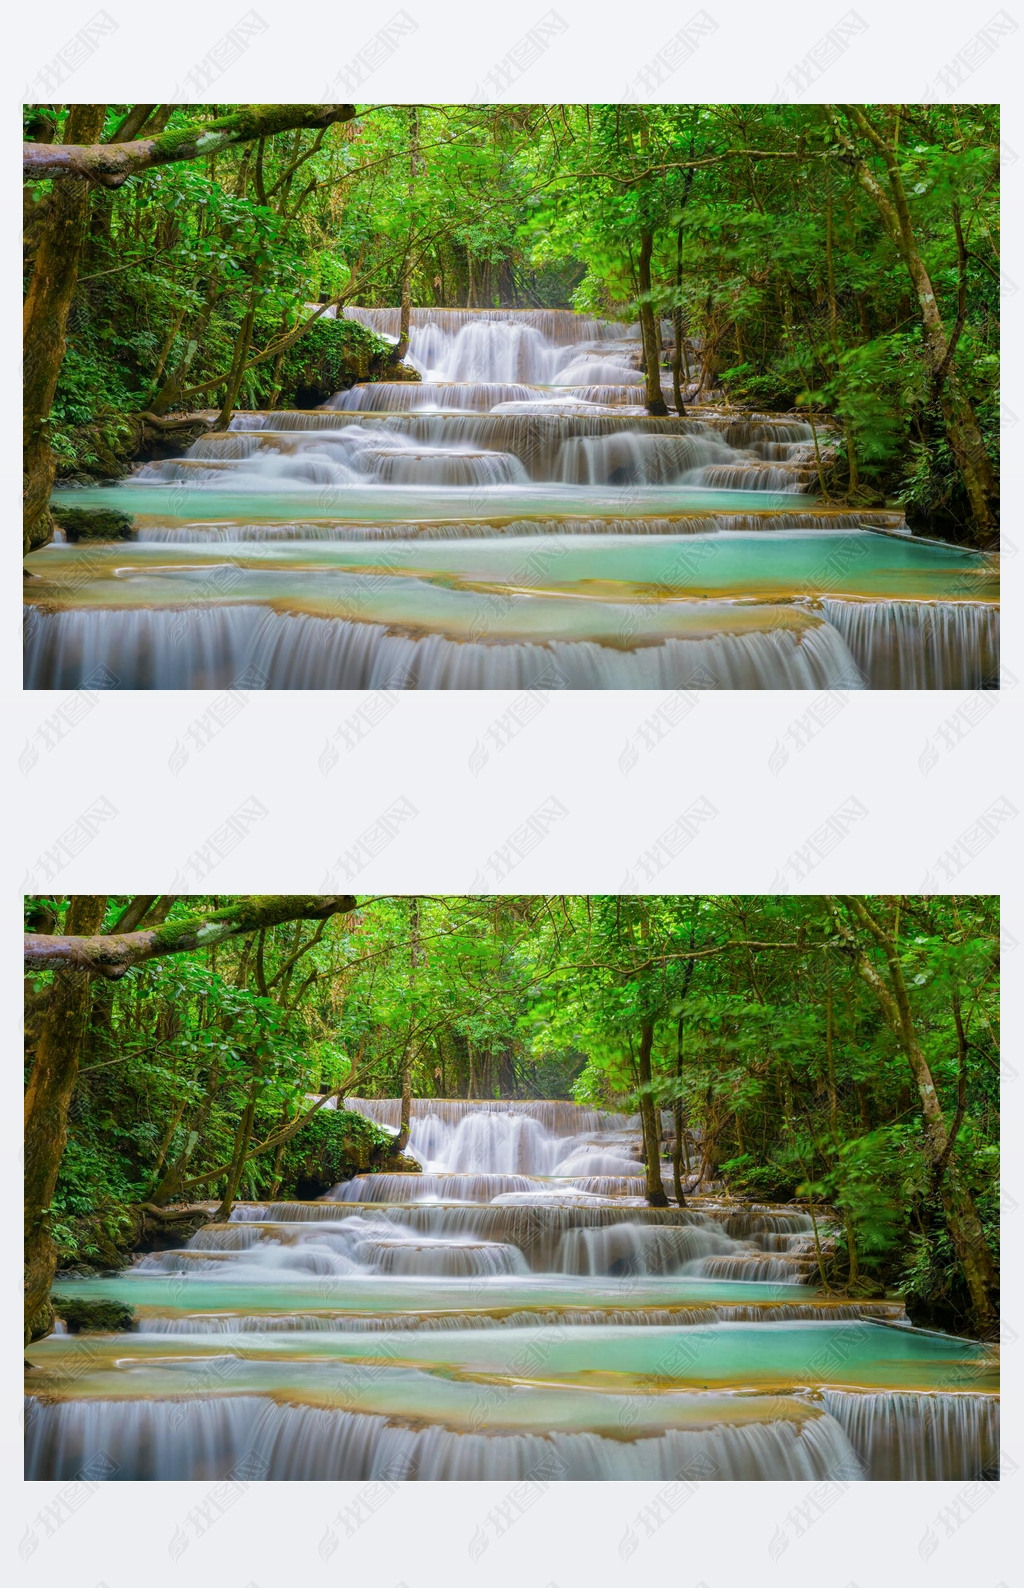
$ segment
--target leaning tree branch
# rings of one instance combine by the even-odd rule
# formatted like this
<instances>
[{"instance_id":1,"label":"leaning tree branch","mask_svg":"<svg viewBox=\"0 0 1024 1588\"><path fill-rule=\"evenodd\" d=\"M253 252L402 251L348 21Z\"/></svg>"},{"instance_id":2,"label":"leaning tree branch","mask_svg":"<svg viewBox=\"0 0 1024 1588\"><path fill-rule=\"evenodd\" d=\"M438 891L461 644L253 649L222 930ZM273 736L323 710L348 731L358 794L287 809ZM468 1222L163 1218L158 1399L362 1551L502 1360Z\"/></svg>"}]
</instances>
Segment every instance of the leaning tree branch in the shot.
<instances>
[{"instance_id":1,"label":"leaning tree branch","mask_svg":"<svg viewBox=\"0 0 1024 1588\"><path fill-rule=\"evenodd\" d=\"M215 945L232 937L294 920L324 920L336 914L350 914L357 906L353 896L255 896L243 898L228 907L205 914L195 914L148 930L90 937L25 934L25 966L34 971L70 966L112 980L120 979L129 969L152 958Z\"/></svg>"},{"instance_id":2,"label":"leaning tree branch","mask_svg":"<svg viewBox=\"0 0 1024 1588\"><path fill-rule=\"evenodd\" d=\"M357 109L351 105L259 105L238 107L232 114L207 122L162 132L159 136L118 143L87 145L25 143L23 165L25 178L50 178L62 173L92 181L113 189L121 186L129 176L162 165L211 156L233 145L300 128L325 129L335 123L354 119Z\"/></svg>"},{"instance_id":3,"label":"leaning tree branch","mask_svg":"<svg viewBox=\"0 0 1024 1588\"><path fill-rule=\"evenodd\" d=\"M248 1148L244 1156L244 1163L293 1138L313 1116L333 1100L342 1101L349 1088L359 1077L354 1071L339 1087L319 1096L311 1108L292 1119L289 1123L275 1131L262 1142ZM176 1190L180 1193L219 1178L229 1172L232 1166L230 1161L215 1168L181 1181Z\"/></svg>"}]
</instances>

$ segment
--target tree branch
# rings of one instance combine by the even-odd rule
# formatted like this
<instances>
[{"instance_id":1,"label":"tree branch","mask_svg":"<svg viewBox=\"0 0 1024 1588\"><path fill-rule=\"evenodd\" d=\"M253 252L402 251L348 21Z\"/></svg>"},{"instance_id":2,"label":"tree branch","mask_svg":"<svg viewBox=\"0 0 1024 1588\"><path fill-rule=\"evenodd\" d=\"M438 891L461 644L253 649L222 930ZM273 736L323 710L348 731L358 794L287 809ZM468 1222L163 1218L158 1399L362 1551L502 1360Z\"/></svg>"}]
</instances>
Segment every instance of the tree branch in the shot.
<instances>
[{"instance_id":1,"label":"tree branch","mask_svg":"<svg viewBox=\"0 0 1024 1588\"><path fill-rule=\"evenodd\" d=\"M39 179L65 173L113 188L120 187L129 176L159 166L213 155L228 147L296 128L326 128L336 122L351 120L357 112L353 105L273 105L239 107L231 114L206 123L161 133L158 137L111 144L79 145L28 143L24 145L23 167L26 178Z\"/></svg>"},{"instance_id":2,"label":"tree branch","mask_svg":"<svg viewBox=\"0 0 1024 1588\"><path fill-rule=\"evenodd\" d=\"M25 935L25 966L29 971L71 966L113 980L119 979L133 966L155 957L211 946L237 935L294 920L323 920L335 914L348 914L357 907L352 896L256 896L243 898L230 907L203 915L192 915L147 931L92 937Z\"/></svg>"}]
</instances>

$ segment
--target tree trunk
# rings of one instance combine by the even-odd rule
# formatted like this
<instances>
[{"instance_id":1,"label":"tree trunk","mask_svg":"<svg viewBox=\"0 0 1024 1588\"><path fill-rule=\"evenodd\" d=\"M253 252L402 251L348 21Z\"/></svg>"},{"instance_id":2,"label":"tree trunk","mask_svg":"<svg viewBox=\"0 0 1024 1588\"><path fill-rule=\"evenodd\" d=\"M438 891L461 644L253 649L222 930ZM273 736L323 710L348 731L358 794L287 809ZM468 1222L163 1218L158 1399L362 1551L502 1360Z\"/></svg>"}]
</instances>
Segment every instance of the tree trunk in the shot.
<instances>
[{"instance_id":1,"label":"tree trunk","mask_svg":"<svg viewBox=\"0 0 1024 1588\"><path fill-rule=\"evenodd\" d=\"M236 338L234 355L224 394L221 409L214 428L219 431L226 430L230 423L246 371L246 365L255 323L256 301L258 289L254 286L250 299L249 305Z\"/></svg>"},{"instance_id":2,"label":"tree trunk","mask_svg":"<svg viewBox=\"0 0 1024 1588\"><path fill-rule=\"evenodd\" d=\"M994 1260L974 1199L949 1154L949 1132L931 1071L916 1027L896 938L868 908L863 899L855 896L840 896L846 910L882 951L887 966L888 986L849 925L837 912L834 917L841 933L852 948L859 973L875 995L906 1056L917 1088L922 1118L924 1155L938 1187L947 1228L966 1280L977 1327L982 1334L990 1334L996 1326L998 1283Z\"/></svg>"},{"instance_id":3,"label":"tree trunk","mask_svg":"<svg viewBox=\"0 0 1024 1588\"><path fill-rule=\"evenodd\" d=\"M878 131L860 106L846 106L847 115L884 163L889 192L885 191L862 153L856 150L830 106L826 109L834 129L851 155L859 183L873 201L910 278L920 313L925 360L931 376L950 447L962 478L976 529L985 539L994 535L998 517L998 494L992 465L974 410L952 366L952 345L941 316L934 286L919 247L900 169L900 158L895 142Z\"/></svg>"},{"instance_id":4,"label":"tree trunk","mask_svg":"<svg viewBox=\"0 0 1024 1588\"><path fill-rule=\"evenodd\" d=\"M153 1177L160 1174L160 1179L147 1200L153 1205L162 1207L178 1195L192 1154L199 1145L220 1084L219 1061L215 1060L208 1075L204 1095L197 1112L189 1121L183 1146L176 1159L168 1166L153 1169Z\"/></svg>"},{"instance_id":5,"label":"tree trunk","mask_svg":"<svg viewBox=\"0 0 1024 1588\"><path fill-rule=\"evenodd\" d=\"M660 1132L658 1116L651 1092L652 1073L651 1060L655 1028L654 1019L646 1018L641 1021L641 1036L638 1055L639 1092L645 1163L647 1201L650 1206L665 1207L669 1205L661 1180L660 1156Z\"/></svg>"},{"instance_id":6,"label":"tree trunk","mask_svg":"<svg viewBox=\"0 0 1024 1588\"><path fill-rule=\"evenodd\" d=\"M228 1220L246 1161L247 1154L252 1135L257 1093L259 1084L255 1079L251 1085L247 1102L236 1131L227 1181L221 1202L214 1218L220 1222Z\"/></svg>"},{"instance_id":7,"label":"tree trunk","mask_svg":"<svg viewBox=\"0 0 1024 1588\"><path fill-rule=\"evenodd\" d=\"M412 1027L415 1016L414 1007L410 1001L410 1030L403 1052L402 1062L400 1126L394 1149L396 1153L404 1152L408 1141L411 1123L411 1105L412 1095L411 1076L413 1057ZM419 898L414 896L409 899L409 994L415 994L415 980L422 958L420 934Z\"/></svg>"},{"instance_id":8,"label":"tree trunk","mask_svg":"<svg viewBox=\"0 0 1024 1588\"><path fill-rule=\"evenodd\" d=\"M207 283L203 304L197 322L189 331L185 339L185 346L179 361L162 382L149 404L149 411L160 418L177 402L192 360L203 343L220 291L220 274L215 268Z\"/></svg>"},{"instance_id":9,"label":"tree trunk","mask_svg":"<svg viewBox=\"0 0 1024 1588\"><path fill-rule=\"evenodd\" d=\"M683 1071L682 1056L683 1019L680 1015L677 1026L677 1045L676 1070L677 1094L673 1101L674 1136L673 1149L673 1182L677 1204L681 1207L685 1205L682 1181L684 1142L684 1112L681 1091L681 1080Z\"/></svg>"},{"instance_id":10,"label":"tree trunk","mask_svg":"<svg viewBox=\"0 0 1024 1588\"><path fill-rule=\"evenodd\" d=\"M684 415L685 409L682 393L683 346L684 336L682 304L678 301L681 292L682 278L682 251L683 229L681 225L677 229L677 246L675 283L677 300L673 307L673 325L674 345L672 367L673 391L674 404L679 415Z\"/></svg>"},{"instance_id":11,"label":"tree trunk","mask_svg":"<svg viewBox=\"0 0 1024 1588\"><path fill-rule=\"evenodd\" d=\"M410 218L409 236L403 260L400 288L400 321L398 342L391 355L391 362L396 365L405 359L409 347L411 314L411 282L413 261L412 256L415 222ZM408 195L411 202L415 197L416 186L420 171L419 127L417 106L406 106L408 131L409 163Z\"/></svg>"},{"instance_id":12,"label":"tree trunk","mask_svg":"<svg viewBox=\"0 0 1024 1588\"><path fill-rule=\"evenodd\" d=\"M89 213L91 188L72 175L57 176L41 228L34 266L23 315L23 397L24 551L46 543L52 531L48 505L57 466L49 441L49 421L59 374L65 354L67 321L76 286ZM74 105L69 112L68 133L77 140L95 141L102 130L105 105Z\"/></svg>"},{"instance_id":13,"label":"tree trunk","mask_svg":"<svg viewBox=\"0 0 1024 1588\"><path fill-rule=\"evenodd\" d=\"M645 401L648 414L655 416L667 416L668 412L661 390L660 363L660 337L651 300L651 262L654 238L653 231L641 230L638 267L639 311L645 370Z\"/></svg>"},{"instance_id":14,"label":"tree trunk","mask_svg":"<svg viewBox=\"0 0 1024 1588\"><path fill-rule=\"evenodd\" d=\"M313 1116L333 1099L342 1098L349 1085L356 1083L357 1072L348 1076L346 1085L320 1095L309 1109L298 1115L285 1126L275 1129L269 1137L255 1146L251 1146L251 1132L242 1161L243 1169L246 1162L291 1140ZM183 1180L179 1178L174 1194L188 1191L232 1173L235 1156L234 1152L230 1161Z\"/></svg>"},{"instance_id":15,"label":"tree trunk","mask_svg":"<svg viewBox=\"0 0 1024 1588\"><path fill-rule=\"evenodd\" d=\"M409 260L407 255L403 265L400 287L400 317L398 341L391 355L390 363L397 366L404 360L408 351L410 337L411 317L411 273Z\"/></svg>"},{"instance_id":16,"label":"tree trunk","mask_svg":"<svg viewBox=\"0 0 1024 1588\"><path fill-rule=\"evenodd\" d=\"M49 1293L56 1267L56 1249L50 1233L50 1210L66 1142L69 1107L76 1082L79 1056L89 1017L91 980L87 970L68 962L56 969L25 1099L25 1182L24 1193L25 1301L24 1318L26 1343L48 1333L53 1324ZM100 930L107 901L106 896L71 896L65 923L71 935L90 935Z\"/></svg>"}]
</instances>

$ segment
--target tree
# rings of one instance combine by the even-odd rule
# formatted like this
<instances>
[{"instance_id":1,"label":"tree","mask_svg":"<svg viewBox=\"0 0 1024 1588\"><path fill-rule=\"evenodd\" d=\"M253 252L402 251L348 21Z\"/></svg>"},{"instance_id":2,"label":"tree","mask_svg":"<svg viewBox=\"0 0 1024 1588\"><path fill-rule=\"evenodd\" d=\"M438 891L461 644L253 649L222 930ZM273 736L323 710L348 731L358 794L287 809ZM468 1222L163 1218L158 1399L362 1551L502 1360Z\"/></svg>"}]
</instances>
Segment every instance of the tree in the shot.
<instances>
[{"instance_id":1,"label":"tree","mask_svg":"<svg viewBox=\"0 0 1024 1588\"><path fill-rule=\"evenodd\" d=\"M26 1340L48 1332L52 1320L47 1298L57 1259L47 1222L67 1137L67 1123L91 1001L92 976L119 979L130 966L159 955L177 954L204 944L212 947L234 936L289 920L322 920L355 908L351 897L279 896L243 899L207 915L191 915L178 924L107 938L100 931L107 904L107 896L72 896L65 919L67 935L50 937L26 934L26 966L32 969L55 967L25 1099L25 1320Z\"/></svg>"},{"instance_id":2,"label":"tree","mask_svg":"<svg viewBox=\"0 0 1024 1588\"><path fill-rule=\"evenodd\" d=\"M272 1200L291 1153L306 1159L329 1133L323 1106L350 1093L399 1099L400 1127L409 1129L414 1098L563 1099L638 1116L647 1196L656 1207L711 1189L751 1202L790 1202L825 1218L838 1234L815 1248L821 1285L854 1296L906 1295L915 1322L989 1334L994 1323L997 1227L999 905L987 898L645 896L401 897L353 899L190 899L30 900L30 931L59 945L51 957L32 951L26 1031L39 1050L29 1078L27 1256L38 1300L33 1325L45 1325L45 1282L54 1262L109 1261L135 1243L140 1211L162 1223L189 1216L192 1196L211 1197L225 1215L234 1199ZM101 948L123 938L147 940L143 955ZM673 1121L672 1166L662 1158L665 1110ZM378 1144L382 1162L402 1138Z\"/></svg>"},{"instance_id":3,"label":"tree","mask_svg":"<svg viewBox=\"0 0 1024 1588\"><path fill-rule=\"evenodd\" d=\"M960 274L960 307L955 328L951 335L946 329L937 292L918 239L901 170L898 146L902 107L897 107L890 113L888 133L879 129L862 106L843 106L850 130L845 130L831 106L826 108L840 144L856 172L858 181L874 203L908 273L919 308L926 366L930 382L930 400L939 403L949 443L964 481L977 528L986 537L992 536L999 508L994 473L972 404L961 386L954 362L956 347L966 319L966 253L958 203L954 197L952 208ZM887 191L872 170L869 153L882 162Z\"/></svg>"},{"instance_id":4,"label":"tree","mask_svg":"<svg viewBox=\"0 0 1024 1588\"><path fill-rule=\"evenodd\" d=\"M90 180L116 188L134 173L197 158L297 127L324 127L354 116L353 106L272 106L240 107L233 113L203 125L163 131L155 138L108 144L100 142L107 107L102 105L72 105L66 123L67 143L27 143L24 156L26 178L54 177L53 187L44 216L37 226L36 250L24 313L24 473L23 536L26 551L46 542L50 533L48 503L57 467L47 430L66 347L67 322L76 287L90 208Z\"/></svg>"},{"instance_id":5,"label":"tree","mask_svg":"<svg viewBox=\"0 0 1024 1588\"><path fill-rule=\"evenodd\" d=\"M79 1052L89 1011L90 979L88 971L77 963L62 963L54 978L25 1098L24 1144L25 1148L25 1341L47 1334L52 1326L49 1292L56 1266L56 1253L46 1222L67 1137L67 1116L77 1076ZM98 932L106 906L106 896L77 896L68 903L67 924L74 935Z\"/></svg>"},{"instance_id":6,"label":"tree","mask_svg":"<svg viewBox=\"0 0 1024 1588\"><path fill-rule=\"evenodd\" d=\"M920 1101L925 1156L935 1188L939 1191L949 1232L964 1271L978 1324L984 1332L992 1331L996 1315L997 1283L994 1260L972 1195L951 1155L956 1133L950 1131L917 1026L898 944L900 901L890 901L891 925L864 899L843 895L840 902L859 928L870 936L884 958L886 974L884 979L865 945L858 941L854 930L837 911L835 919L839 930L855 958L858 971L877 998L907 1060ZM958 1004L955 1011L961 1054L964 1039Z\"/></svg>"}]
</instances>

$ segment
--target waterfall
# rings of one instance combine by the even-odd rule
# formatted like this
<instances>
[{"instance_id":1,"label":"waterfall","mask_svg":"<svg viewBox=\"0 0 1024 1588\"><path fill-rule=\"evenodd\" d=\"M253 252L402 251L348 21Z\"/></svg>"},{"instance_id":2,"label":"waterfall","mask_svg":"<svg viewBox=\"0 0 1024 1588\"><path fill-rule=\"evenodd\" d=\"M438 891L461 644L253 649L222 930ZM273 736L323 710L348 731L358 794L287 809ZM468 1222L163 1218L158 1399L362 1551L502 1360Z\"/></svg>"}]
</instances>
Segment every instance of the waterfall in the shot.
<instances>
[{"instance_id":1,"label":"waterfall","mask_svg":"<svg viewBox=\"0 0 1024 1588\"><path fill-rule=\"evenodd\" d=\"M74 1299L125 1301L137 1311L134 1330L121 1334L51 1335L33 1346L26 1428L28 1477L64 1481L92 1465L114 1479L371 1479L384 1473L410 1479L515 1479L544 1468L554 1479L672 1478L689 1469L711 1480L969 1478L995 1471L998 1415L994 1360L986 1347L906 1327L900 1301L858 1302L817 1293L816 1241L829 1250L835 1234L827 1211L699 1198L684 1206L649 1207L643 1199L638 1118L558 1100L481 1100L413 1099L408 1147L424 1166L421 1172L360 1174L317 1202L236 1203L227 1222L205 1224L182 1248L140 1254L131 1270L104 1277L59 1279L58 1291ZM401 1120L401 1100L349 1097L344 1104L394 1133Z\"/></svg>"},{"instance_id":2,"label":"waterfall","mask_svg":"<svg viewBox=\"0 0 1024 1588\"><path fill-rule=\"evenodd\" d=\"M776 510L759 514L691 514L672 517L608 518L542 518L499 520L460 520L449 523L335 524L312 521L288 524L242 523L219 525L193 524L145 524L138 529L137 539L144 543L206 543L234 544L248 541L317 540L457 539L551 535L712 535L784 532L800 528L829 530L867 528L867 514L793 514Z\"/></svg>"},{"instance_id":3,"label":"waterfall","mask_svg":"<svg viewBox=\"0 0 1024 1588\"><path fill-rule=\"evenodd\" d=\"M833 625L807 620L799 627L663 641L627 651L585 639L542 643L462 641L434 633L417 639L370 622L275 613L258 606L217 605L191 610L28 610L26 616L25 688L72 690L104 668L111 687L162 689L225 689L249 678L250 686L274 689L550 688L553 680L568 689L846 688L853 684L854 670L846 645ZM622 607L618 623L628 635L639 620L634 610ZM764 621L771 623L772 609L765 609Z\"/></svg>"},{"instance_id":4,"label":"waterfall","mask_svg":"<svg viewBox=\"0 0 1024 1588\"><path fill-rule=\"evenodd\" d=\"M871 1478L878 1480L945 1480L968 1481L999 1477L998 1403L993 1396L958 1394L844 1393L828 1389L821 1397L829 1413L840 1423Z\"/></svg>"},{"instance_id":5,"label":"waterfall","mask_svg":"<svg viewBox=\"0 0 1024 1588\"><path fill-rule=\"evenodd\" d=\"M518 1117L536 1120L550 1133L562 1136L622 1129L637 1121L610 1112L584 1108L567 1101L432 1099L413 1098L409 1117L414 1121L433 1116L446 1125L457 1126L465 1119L481 1115L493 1117ZM344 1108L360 1113L375 1123L397 1131L401 1121L401 1101L397 1099L368 1099L349 1095L344 1100Z\"/></svg>"},{"instance_id":6,"label":"waterfall","mask_svg":"<svg viewBox=\"0 0 1024 1588\"><path fill-rule=\"evenodd\" d=\"M507 1192L526 1191L537 1186L537 1182L524 1175L512 1173L482 1173L460 1175L423 1173L419 1174L380 1173L372 1176L361 1176L335 1187L330 1196L339 1200L361 1202L396 1202L432 1200L473 1203L492 1200L496 1196Z\"/></svg>"},{"instance_id":7,"label":"waterfall","mask_svg":"<svg viewBox=\"0 0 1024 1588\"><path fill-rule=\"evenodd\" d=\"M717 460L730 458L730 450L714 437L693 435L671 436L624 431L601 437L577 437L564 442L559 450L558 477L569 484L661 484L679 480L690 471L709 472L706 466ZM773 480L769 489L785 488Z\"/></svg>"},{"instance_id":8,"label":"waterfall","mask_svg":"<svg viewBox=\"0 0 1024 1588\"><path fill-rule=\"evenodd\" d=\"M456 335L466 326L485 322L500 323L513 327L528 326L549 340L569 344L592 341L636 337L636 327L583 317L569 310L549 309L522 310L427 308L414 306L410 312L410 327L415 331L425 327L434 327L446 336ZM401 309L348 307L343 310L344 316L358 321L379 334L398 340Z\"/></svg>"},{"instance_id":9,"label":"waterfall","mask_svg":"<svg viewBox=\"0 0 1024 1588\"><path fill-rule=\"evenodd\" d=\"M766 1302L757 1305L587 1308L574 1306L554 1308L535 1307L527 1310L381 1314L363 1313L325 1314L310 1313L268 1314L201 1314L147 1316L142 1323L146 1333L185 1335L316 1332L421 1330L516 1329L541 1326L590 1328L609 1324L630 1327L704 1327L719 1322L798 1321L802 1322L857 1321L866 1316L895 1323L906 1317L901 1307L889 1303L825 1304L811 1302L798 1304Z\"/></svg>"},{"instance_id":10,"label":"waterfall","mask_svg":"<svg viewBox=\"0 0 1024 1588\"><path fill-rule=\"evenodd\" d=\"M527 384L507 381L488 384L447 382L395 383L383 382L368 386L356 386L332 398L329 408L346 411L379 412L430 410L434 409L488 413L496 403L530 400L534 393Z\"/></svg>"},{"instance_id":11,"label":"waterfall","mask_svg":"<svg viewBox=\"0 0 1024 1588\"><path fill-rule=\"evenodd\" d=\"M710 1253L734 1251L735 1243L721 1231L702 1226L661 1227L623 1222L600 1228L576 1228L565 1233L555 1253L554 1264L558 1271L569 1274L607 1275L678 1273L691 1263L702 1263Z\"/></svg>"},{"instance_id":12,"label":"waterfall","mask_svg":"<svg viewBox=\"0 0 1024 1588\"><path fill-rule=\"evenodd\" d=\"M998 687L999 662L999 609L991 603L926 601L858 602L827 599L820 604L828 622L840 632L857 665L875 689L978 689Z\"/></svg>"},{"instance_id":13,"label":"waterfall","mask_svg":"<svg viewBox=\"0 0 1024 1588\"><path fill-rule=\"evenodd\" d=\"M411 313L406 379L358 382L315 410L235 413L226 431L201 435L183 455L142 464L124 482L56 492L54 507L115 509L132 517L133 536L111 546L59 536L27 558L26 688L76 689L100 671L115 687L151 689L261 687L276 689L691 689L987 688L999 664L994 560L914 539L897 513L829 511L813 494L838 439L828 422L704 405L659 417L647 415L638 329L566 311L416 308ZM395 341L401 315L394 307L351 307L343 313Z\"/></svg>"},{"instance_id":14,"label":"waterfall","mask_svg":"<svg viewBox=\"0 0 1024 1588\"><path fill-rule=\"evenodd\" d=\"M733 1253L723 1256L709 1256L700 1263L699 1272L707 1277L731 1280L772 1281L779 1280L784 1281L793 1279L795 1275L793 1266L778 1258L761 1256L756 1253Z\"/></svg>"},{"instance_id":15,"label":"waterfall","mask_svg":"<svg viewBox=\"0 0 1024 1588\"><path fill-rule=\"evenodd\" d=\"M839 1424L830 1417L778 1413L778 1420L656 1434L628 1439L583 1432L521 1433L458 1432L443 1427L409 1428L384 1417L299 1406L279 1406L252 1396L169 1403L118 1402L31 1404L27 1421L29 1448L26 1478L65 1481L78 1477L92 1452L104 1450L114 1478L145 1479L390 1480L669 1480L689 1472L720 1480L812 1479L847 1480L862 1477L861 1468Z\"/></svg>"}]
</instances>

